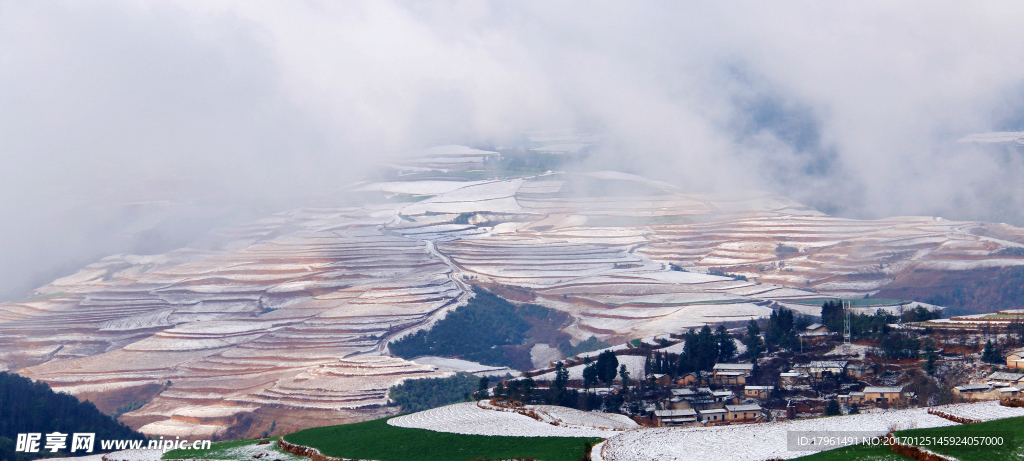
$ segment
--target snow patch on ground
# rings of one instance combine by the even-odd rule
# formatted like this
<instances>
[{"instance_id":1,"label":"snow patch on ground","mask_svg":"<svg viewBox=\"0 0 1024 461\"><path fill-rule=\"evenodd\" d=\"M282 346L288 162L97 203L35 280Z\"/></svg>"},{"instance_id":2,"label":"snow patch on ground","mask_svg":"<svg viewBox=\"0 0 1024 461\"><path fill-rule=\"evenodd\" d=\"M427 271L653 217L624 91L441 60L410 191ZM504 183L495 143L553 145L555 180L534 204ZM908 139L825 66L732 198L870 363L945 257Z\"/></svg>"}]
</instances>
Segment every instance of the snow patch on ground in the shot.
<instances>
[{"instance_id":1,"label":"snow patch on ground","mask_svg":"<svg viewBox=\"0 0 1024 461\"><path fill-rule=\"evenodd\" d=\"M755 424L691 428L656 428L633 431L618 435L608 440L603 450L603 458L609 461L639 461L643 460L706 461L713 452L715 461L751 461L769 459L790 459L813 453L805 451L788 451L787 446L787 431L853 431L872 432L879 436L885 435L892 426L899 429L939 427L957 425L951 421L929 414L924 408L844 416Z\"/></svg>"},{"instance_id":2,"label":"snow patch on ground","mask_svg":"<svg viewBox=\"0 0 1024 461\"><path fill-rule=\"evenodd\" d=\"M441 432L477 435L534 437L596 437L607 438L622 432L592 427L573 426L569 427L549 424L518 413L485 409L478 406L477 402L465 402L392 418L386 422L391 426L426 429ZM610 419L605 415L564 408L557 411L561 418L580 423L613 424L620 426L628 424L618 419Z\"/></svg>"},{"instance_id":3,"label":"snow patch on ground","mask_svg":"<svg viewBox=\"0 0 1024 461\"><path fill-rule=\"evenodd\" d=\"M518 377L521 373L507 367L501 367L486 365L475 362L460 359L431 356L424 356L411 360L416 363L434 366L439 370L471 373L482 376L503 376L507 373Z\"/></svg>"},{"instance_id":4,"label":"snow patch on ground","mask_svg":"<svg viewBox=\"0 0 1024 461\"><path fill-rule=\"evenodd\" d=\"M551 362L557 361L563 357L559 349L553 348L546 344L535 344L534 347L530 349L531 361L534 367L541 368L549 366Z\"/></svg>"}]
</instances>

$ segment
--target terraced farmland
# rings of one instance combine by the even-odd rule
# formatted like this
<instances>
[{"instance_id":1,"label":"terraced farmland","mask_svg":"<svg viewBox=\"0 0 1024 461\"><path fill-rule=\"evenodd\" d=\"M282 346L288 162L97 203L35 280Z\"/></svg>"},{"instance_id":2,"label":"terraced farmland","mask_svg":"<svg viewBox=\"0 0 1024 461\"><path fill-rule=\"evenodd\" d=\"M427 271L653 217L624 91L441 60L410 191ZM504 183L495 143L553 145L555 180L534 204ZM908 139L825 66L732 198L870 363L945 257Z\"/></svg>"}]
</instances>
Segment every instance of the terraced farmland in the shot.
<instances>
[{"instance_id":1,"label":"terraced farmland","mask_svg":"<svg viewBox=\"0 0 1024 461\"><path fill-rule=\"evenodd\" d=\"M428 327L471 295L470 284L489 287L517 302L532 302L570 314L572 321L564 331L579 341L593 336L613 344L715 323L768 316L776 303L817 314L816 299L831 296L863 297L916 270L950 273L978 267L1024 265L1024 258L1000 250L1022 246L1024 230L1008 226L915 217L862 221L833 218L781 197L762 193L698 196L637 176L608 172L489 179L480 172L462 173L435 169L491 154L459 149L436 151L418 174L352 186L353 194L383 194L359 206L303 208L275 214L249 224L222 229L186 247L157 256L113 255L42 287L25 300L0 304L0 365L92 401L106 411L128 403L145 404L121 419L150 435L197 436L257 435L274 424L284 431L391 415L386 389L410 377L450 376L453 372L388 356L388 342ZM748 278L710 275L711 269Z\"/></svg>"}]
</instances>

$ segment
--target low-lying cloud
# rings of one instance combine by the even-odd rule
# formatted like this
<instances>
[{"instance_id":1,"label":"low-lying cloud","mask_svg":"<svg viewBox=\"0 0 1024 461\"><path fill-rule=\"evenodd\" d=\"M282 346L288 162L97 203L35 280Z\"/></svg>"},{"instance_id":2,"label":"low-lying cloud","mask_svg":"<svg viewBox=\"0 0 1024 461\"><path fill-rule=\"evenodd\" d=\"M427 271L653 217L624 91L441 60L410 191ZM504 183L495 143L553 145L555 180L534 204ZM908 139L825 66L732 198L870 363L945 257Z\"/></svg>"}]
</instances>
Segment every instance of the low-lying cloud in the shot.
<instances>
[{"instance_id":1,"label":"low-lying cloud","mask_svg":"<svg viewBox=\"0 0 1024 461\"><path fill-rule=\"evenodd\" d=\"M776 191L834 214L863 217L915 214L1024 223L1024 165L1019 151L954 143L962 135L987 130L1024 130L1024 8L1015 3L768 2L685 4L629 2L306 2L0 2L0 213L5 223L0 229L0 299L11 298L101 255L119 251L160 251L215 225L329 195L380 155L449 143L499 144L520 131L567 128L606 133L606 140L593 165L618 168L668 181L694 192L752 188ZM141 243L135 229L150 229Z\"/></svg>"}]
</instances>

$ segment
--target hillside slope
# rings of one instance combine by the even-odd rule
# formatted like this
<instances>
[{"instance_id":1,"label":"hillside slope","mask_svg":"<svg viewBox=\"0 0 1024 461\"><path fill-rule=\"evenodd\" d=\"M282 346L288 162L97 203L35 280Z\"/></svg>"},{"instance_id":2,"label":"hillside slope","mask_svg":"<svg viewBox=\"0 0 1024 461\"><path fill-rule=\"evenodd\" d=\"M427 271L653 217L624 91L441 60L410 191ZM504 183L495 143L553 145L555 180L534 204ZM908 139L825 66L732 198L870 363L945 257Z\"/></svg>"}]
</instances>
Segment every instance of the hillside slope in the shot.
<instances>
[{"instance_id":1,"label":"hillside slope","mask_svg":"<svg viewBox=\"0 0 1024 461\"><path fill-rule=\"evenodd\" d=\"M1024 267L1024 257L1003 250L1022 246L1024 228L916 217L861 221L833 218L779 196L759 193L702 196L685 194L668 185L621 173L552 173L494 178L491 172L426 169L417 174L354 186L352 193L364 197L360 206L305 208L275 214L246 225L222 229L192 245L157 256L113 255L39 289L32 298L0 305L0 365L97 403L105 412L127 403L142 407L121 418L146 434L197 437L256 435L273 426L283 431L360 420L395 413L386 400L387 389L408 378L449 376L453 373L388 355L388 343L425 328L471 296L470 284L480 285L510 300L538 304L565 313L572 319L562 331L579 341L594 336L612 343L695 327L708 322L742 321L768 315L779 302L808 313L818 313L815 303L792 303L829 296L861 297L877 292L907 274L928 271L959 275L978 268ZM739 274L748 279L712 275L707 272Z\"/></svg>"}]
</instances>

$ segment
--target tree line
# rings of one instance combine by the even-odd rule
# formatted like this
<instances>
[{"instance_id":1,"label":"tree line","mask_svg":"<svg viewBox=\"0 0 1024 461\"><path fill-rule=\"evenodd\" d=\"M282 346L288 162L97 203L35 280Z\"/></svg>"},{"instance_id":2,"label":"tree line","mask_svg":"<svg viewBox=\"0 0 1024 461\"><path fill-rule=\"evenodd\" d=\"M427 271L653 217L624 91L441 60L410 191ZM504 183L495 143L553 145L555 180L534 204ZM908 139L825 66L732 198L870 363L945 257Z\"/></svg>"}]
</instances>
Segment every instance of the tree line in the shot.
<instances>
[{"instance_id":1,"label":"tree line","mask_svg":"<svg viewBox=\"0 0 1024 461\"><path fill-rule=\"evenodd\" d=\"M70 435L74 433L95 433L94 453L99 452L99 440L125 439L144 440L144 435L133 430L98 410L93 403L80 401L72 395L54 392L46 383L33 381L27 378L8 372L0 372L0 459L16 461L55 456L68 456L71 444ZM17 435L25 433L49 433L53 432L68 434L67 448L56 453L41 450L37 453L15 452Z\"/></svg>"}]
</instances>

